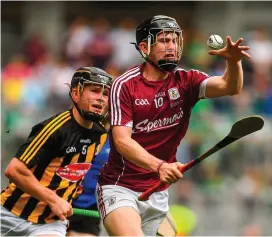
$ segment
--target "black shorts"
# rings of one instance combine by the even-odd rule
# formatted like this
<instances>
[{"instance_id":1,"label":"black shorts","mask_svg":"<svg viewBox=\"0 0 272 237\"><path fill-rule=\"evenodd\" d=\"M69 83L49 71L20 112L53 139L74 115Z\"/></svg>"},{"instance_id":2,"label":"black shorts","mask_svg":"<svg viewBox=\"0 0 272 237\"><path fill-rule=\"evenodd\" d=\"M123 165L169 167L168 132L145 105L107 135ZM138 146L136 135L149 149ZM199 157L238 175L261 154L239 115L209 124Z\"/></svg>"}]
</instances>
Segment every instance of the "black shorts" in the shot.
<instances>
[{"instance_id":1,"label":"black shorts","mask_svg":"<svg viewBox=\"0 0 272 237\"><path fill-rule=\"evenodd\" d=\"M67 231L74 231L82 233L87 233L89 234L98 236L100 231L100 220L102 219L93 217L78 215L72 215L72 216L68 218L70 222ZM93 210L98 211L97 205L96 204L92 206L87 210Z\"/></svg>"}]
</instances>

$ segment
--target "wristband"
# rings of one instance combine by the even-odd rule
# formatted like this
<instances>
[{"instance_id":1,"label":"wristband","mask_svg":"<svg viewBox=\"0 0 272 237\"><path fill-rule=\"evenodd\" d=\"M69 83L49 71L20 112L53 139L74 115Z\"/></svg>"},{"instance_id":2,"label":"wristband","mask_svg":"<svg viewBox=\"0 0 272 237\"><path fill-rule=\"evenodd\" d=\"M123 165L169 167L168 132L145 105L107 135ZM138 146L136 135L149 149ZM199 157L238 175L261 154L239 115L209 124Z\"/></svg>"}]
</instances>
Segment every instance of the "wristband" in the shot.
<instances>
[{"instance_id":1,"label":"wristband","mask_svg":"<svg viewBox=\"0 0 272 237\"><path fill-rule=\"evenodd\" d=\"M159 174L160 169L163 164L167 162L165 161L161 161L161 162L157 167L157 174Z\"/></svg>"}]
</instances>

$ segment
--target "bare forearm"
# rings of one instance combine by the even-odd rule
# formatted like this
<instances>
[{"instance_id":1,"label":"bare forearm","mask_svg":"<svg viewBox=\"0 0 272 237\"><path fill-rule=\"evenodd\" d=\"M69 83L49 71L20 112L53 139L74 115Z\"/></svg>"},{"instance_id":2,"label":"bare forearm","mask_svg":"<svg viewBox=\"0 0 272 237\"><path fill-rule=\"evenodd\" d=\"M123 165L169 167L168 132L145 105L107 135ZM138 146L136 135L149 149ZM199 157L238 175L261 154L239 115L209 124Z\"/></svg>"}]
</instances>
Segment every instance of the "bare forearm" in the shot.
<instances>
[{"instance_id":1,"label":"bare forearm","mask_svg":"<svg viewBox=\"0 0 272 237\"><path fill-rule=\"evenodd\" d=\"M156 172L158 166L161 162L162 161L149 153L139 144L134 140L131 138L127 138L125 139L118 139L115 143L118 152L126 159L135 164L148 170L150 170Z\"/></svg>"},{"instance_id":2,"label":"bare forearm","mask_svg":"<svg viewBox=\"0 0 272 237\"><path fill-rule=\"evenodd\" d=\"M16 171L12 174L8 176L13 183L25 192L29 194L37 199L41 201L43 201L48 204L53 203L56 198L57 194L55 193L51 190L47 188L40 183L39 182L30 170L14 170Z\"/></svg>"},{"instance_id":3,"label":"bare forearm","mask_svg":"<svg viewBox=\"0 0 272 237\"><path fill-rule=\"evenodd\" d=\"M227 69L224 75L224 76L226 79L226 87L227 87L230 94L239 94L243 86L243 73L241 61L235 62L227 61Z\"/></svg>"}]
</instances>

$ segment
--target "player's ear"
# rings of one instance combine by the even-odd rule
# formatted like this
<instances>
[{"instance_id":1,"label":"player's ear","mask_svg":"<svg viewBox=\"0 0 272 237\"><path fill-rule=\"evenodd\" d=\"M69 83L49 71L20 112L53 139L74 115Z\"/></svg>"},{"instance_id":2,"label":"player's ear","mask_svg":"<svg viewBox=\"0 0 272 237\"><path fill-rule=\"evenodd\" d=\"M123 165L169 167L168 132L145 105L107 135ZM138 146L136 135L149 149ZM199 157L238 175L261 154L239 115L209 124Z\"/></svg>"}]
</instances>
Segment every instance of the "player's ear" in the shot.
<instances>
[{"instance_id":1,"label":"player's ear","mask_svg":"<svg viewBox=\"0 0 272 237\"><path fill-rule=\"evenodd\" d=\"M147 42L141 42L139 45L140 50L145 54L149 53L148 52Z\"/></svg>"},{"instance_id":2,"label":"player's ear","mask_svg":"<svg viewBox=\"0 0 272 237\"><path fill-rule=\"evenodd\" d=\"M73 100L73 101L77 103L79 101L80 97L80 92L78 87L75 87L71 89L71 96Z\"/></svg>"}]
</instances>

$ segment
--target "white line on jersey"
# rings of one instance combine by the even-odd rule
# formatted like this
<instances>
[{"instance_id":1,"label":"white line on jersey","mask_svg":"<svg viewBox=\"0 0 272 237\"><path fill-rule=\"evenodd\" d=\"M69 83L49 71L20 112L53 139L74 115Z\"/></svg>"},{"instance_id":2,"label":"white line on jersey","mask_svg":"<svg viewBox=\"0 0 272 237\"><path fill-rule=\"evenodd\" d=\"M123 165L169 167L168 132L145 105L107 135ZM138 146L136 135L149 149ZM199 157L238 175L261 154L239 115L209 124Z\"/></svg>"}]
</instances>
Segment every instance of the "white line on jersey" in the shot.
<instances>
[{"instance_id":1,"label":"white line on jersey","mask_svg":"<svg viewBox=\"0 0 272 237\"><path fill-rule=\"evenodd\" d=\"M111 90L111 124L118 125L120 125L121 120L121 116L120 99L119 97L121 88L123 83L139 75L140 74L139 67L140 66L137 67L132 69L128 71L116 79L114 81ZM116 92L117 90L117 94Z\"/></svg>"}]
</instances>

